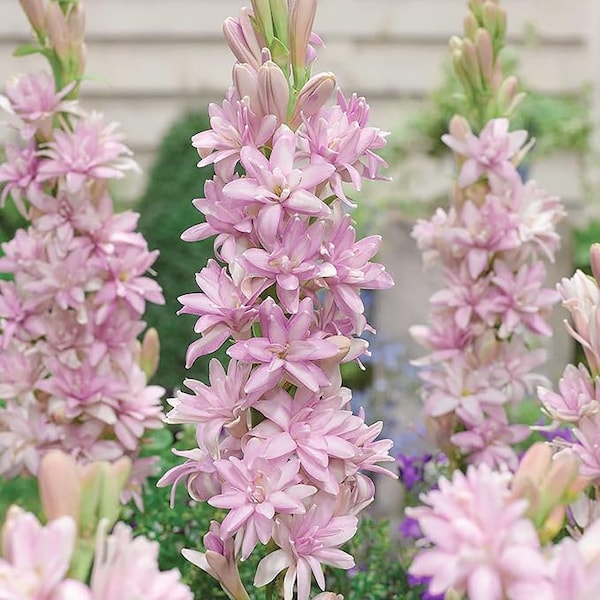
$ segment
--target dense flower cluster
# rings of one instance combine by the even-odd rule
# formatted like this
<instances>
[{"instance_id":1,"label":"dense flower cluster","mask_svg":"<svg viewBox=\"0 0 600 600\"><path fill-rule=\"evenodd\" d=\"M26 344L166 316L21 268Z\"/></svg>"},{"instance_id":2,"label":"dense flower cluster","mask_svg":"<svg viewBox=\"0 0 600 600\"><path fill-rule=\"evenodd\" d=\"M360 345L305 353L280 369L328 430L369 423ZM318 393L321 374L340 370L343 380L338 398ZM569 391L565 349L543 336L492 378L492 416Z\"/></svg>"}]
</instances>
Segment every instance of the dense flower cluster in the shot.
<instances>
[{"instance_id":1,"label":"dense flower cluster","mask_svg":"<svg viewBox=\"0 0 600 600\"><path fill-rule=\"evenodd\" d=\"M158 253L149 251L144 237L135 231L138 215L132 212L114 213L108 182L123 177L126 171L137 167L115 123L105 123L101 114L85 112L74 97L75 82L67 83L63 89L55 89L55 79L45 72L18 76L8 81L0 103L15 131L14 142L6 147L6 161L0 165L1 200L10 196L29 223L27 228L18 230L13 240L3 244L0 271L11 276L0 284L0 396L6 403L0 410L0 477L12 477L23 473L37 474L40 457L51 448L62 448L82 462L138 456L144 430L161 427L161 386L148 386L146 375L138 363L138 336L145 328L141 319L146 302L163 303L161 288L147 274ZM48 4L48 24L67 19L57 4ZM144 479L152 464L147 460L138 463L138 484ZM75 7L69 14L71 21L80 11Z\"/></svg>"},{"instance_id":2,"label":"dense flower cluster","mask_svg":"<svg viewBox=\"0 0 600 600\"><path fill-rule=\"evenodd\" d=\"M510 131L510 120L504 117L492 118L481 123L479 134L474 133L466 119L457 115L450 122L450 132L441 139L454 151L458 172L449 210L438 209L431 219L418 221L413 232L426 264L441 266L445 286L431 297L429 325L412 327L411 333L431 353L420 360L425 410L438 444L450 456L465 457L469 463L517 466L517 457L511 446L528 436L528 427L509 424L506 408L532 394L544 378L533 371L545 361L545 351L536 347L536 337L552 335L547 316L559 297L554 290L543 288L546 272L543 259L553 261L560 242L555 226L565 214L559 199L547 194L532 181L524 181L517 167L528 148L526 130ZM451 41L456 56L462 58L456 72L466 73L475 101L479 98L474 82L484 86L492 100L478 107L486 116L498 110L510 89L515 103L516 80L511 76L504 81L500 62L493 50L503 42L500 32L505 28L505 16L497 2L487 1L485 18L481 17L482 2L470 2L471 13L467 19L465 39Z\"/></svg>"},{"instance_id":3,"label":"dense flower cluster","mask_svg":"<svg viewBox=\"0 0 600 600\"><path fill-rule=\"evenodd\" d=\"M0 597L10 599L63 600L130 600L143 597L152 600L163 600L167 597L177 600L192 600L193 596L188 587L180 583L180 573L175 570L163 572L158 571L158 544L141 537L133 539L129 527L121 523L117 524L112 534L108 535L101 529L98 535L96 557L92 573L90 587L78 580L66 577L74 551L77 537L77 524L71 516L64 515L51 521L43 527L34 515L14 506L10 508L2 531L0 553Z\"/></svg>"},{"instance_id":4,"label":"dense flower cluster","mask_svg":"<svg viewBox=\"0 0 600 600\"><path fill-rule=\"evenodd\" d=\"M204 197L193 202L206 221L187 230L182 237L189 242L215 236L215 256L195 277L200 291L181 296L182 312L198 316L195 331L201 335L188 349L188 368L200 356L212 352L230 340L228 369L212 360L209 385L189 378L172 403L169 422L195 424L199 447L181 454L188 460L162 477L162 486L185 479L191 497L228 511L222 522L213 524L205 539L206 553L186 550L186 556L220 580L233 598L247 598L236 574L236 561L247 558L258 543L278 546L259 565L254 585L266 585L285 569L285 600L291 600L295 585L299 600L308 599L312 575L324 590L323 564L349 569L354 560L339 547L356 532L358 512L373 500L374 486L364 471L385 471L376 463L389 460L390 441L376 441L382 423L366 426L363 413L352 414L349 390L341 386L339 363L356 359L367 352L367 344L358 337L367 327L360 290L388 288L393 282L382 266L371 261L381 245L377 235L358 240L350 217L342 209L351 203L341 186L347 182L358 191L362 178L378 179L383 160L373 152L385 145L385 133L368 124L369 107L363 98L338 93L336 105L326 106L336 83L330 72L308 77L318 38L311 32L316 2L299 1L287 3L256 2L237 19L225 21L225 34L236 59L232 85L222 106L210 105L211 129L194 135L192 141L202 158L200 165L214 164L216 175L204 188ZM271 55L275 37L280 53ZM281 44L291 49L282 56Z\"/></svg>"},{"instance_id":5,"label":"dense flower cluster","mask_svg":"<svg viewBox=\"0 0 600 600\"><path fill-rule=\"evenodd\" d=\"M569 598L580 600L595 598L600 593L598 538L600 524L597 520L579 539L564 538L554 545L543 545L536 529L536 516L545 511L552 515L552 509L561 508L556 503L562 492L561 486L577 470L565 469L566 461L559 467L559 461L543 462L546 483L525 476L531 464L547 451L549 461L551 452L547 446L533 448L515 476L506 470L492 471L487 465L469 466L465 474L455 470L451 480L441 478L438 489L423 496L424 506L408 510L411 517L415 518L431 545L418 553L410 569L412 575L430 578L429 589L432 593L442 593L453 590L473 600L526 600L533 598L544 600L558 600ZM566 470L572 474L565 478ZM559 530L562 518L558 522Z\"/></svg>"}]
</instances>

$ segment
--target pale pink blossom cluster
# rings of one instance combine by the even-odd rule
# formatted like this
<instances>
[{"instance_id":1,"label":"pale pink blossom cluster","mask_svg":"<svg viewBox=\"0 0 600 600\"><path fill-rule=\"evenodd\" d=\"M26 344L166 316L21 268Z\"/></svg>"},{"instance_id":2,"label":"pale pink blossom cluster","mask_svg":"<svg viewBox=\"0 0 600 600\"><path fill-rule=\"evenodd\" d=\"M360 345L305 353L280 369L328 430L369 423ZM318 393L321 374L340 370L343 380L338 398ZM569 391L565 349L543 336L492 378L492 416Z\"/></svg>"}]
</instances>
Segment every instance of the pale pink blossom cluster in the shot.
<instances>
[{"instance_id":1,"label":"pale pink blossom cluster","mask_svg":"<svg viewBox=\"0 0 600 600\"><path fill-rule=\"evenodd\" d=\"M98 113L85 113L76 100L66 99L75 84L58 91L51 76L41 73L18 76L8 82L1 104L17 127L15 143L7 146L6 161L0 165L1 200L11 197L29 223L27 228L18 230L14 238L3 244L0 271L10 275L10 280L0 282L0 396L6 403L0 410L0 476L11 477L26 473L37 475L40 457L51 448L62 448L82 462L137 457L145 430L161 427L161 387L147 385L147 377L138 363L138 336L145 326L141 319L146 302L164 303L162 290L148 274L158 253L149 251L144 237L136 231L138 215L132 212L115 213L107 184L136 166L114 122L107 124ZM153 467L147 460L139 463L139 483Z\"/></svg>"},{"instance_id":2,"label":"pale pink blossom cluster","mask_svg":"<svg viewBox=\"0 0 600 600\"><path fill-rule=\"evenodd\" d=\"M536 385L545 380L533 371L545 360L545 350L536 347L535 338L552 334L547 318L558 296L554 290L543 288L546 272L542 257L552 261L560 242L555 226L565 214L559 199L547 195L532 181L524 182L516 168L527 136L525 131L509 131L509 120L502 118L490 120L477 137L463 118L455 117L451 124L451 134L443 136L444 142L455 151L460 168L451 206L447 211L440 208L429 221L419 220L412 233L424 255L426 264L441 265L445 286L430 298L430 325L413 327L410 333L432 353L420 360L426 416L433 420L439 446L451 453L456 450L470 462L516 467L517 459L511 445L528 437L528 427L509 424L506 408L534 392Z\"/></svg>"},{"instance_id":3,"label":"pale pink blossom cluster","mask_svg":"<svg viewBox=\"0 0 600 600\"><path fill-rule=\"evenodd\" d=\"M174 600L192 600L193 596L188 587L180 582L180 573L176 570L161 572L158 568L158 544L142 537L132 538L130 528L119 522L109 536L101 527L97 537L96 555L92 572L90 586L78 580L67 577L77 538L77 524L71 516L63 515L42 526L36 517L13 505L9 510L2 532L0 548L0 598L11 600L106 600L135 600L142 598L149 600L163 600L168 597Z\"/></svg>"},{"instance_id":4,"label":"pale pink blossom cluster","mask_svg":"<svg viewBox=\"0 0 600 600\"><path fill-rule=\"evenodd\" d=\"M201 336L188 348L187 365L229 342L227 370L213 358L208 385L190 378L174 400L167 422L194 424L198 447L179 454L187 460L164 475L159 485L175 484L185 479L190 497L227 511L221 523L214 522L205 539L205 553L187 549L185 556L220 580L233 599L247 598L237 575L237 561L246 559L260 542L278 547L259 563L254 584L267 585L284 570L284 599L290 600L296 587L298 600L308 600L312 576L324 590L323 564L349 569L354 560L339 547L356 533L357 513L373 500L374 485L365 472L384 472L377 463L389 460L390 440L376 441L383 424L365 425L363 412L352 414L349 390L341 386L340 363L356 359L367 352L367 344L358 337L367 327L360 290L389 288L393 281L382 265L371 261L382 243L378 235L359 240L344 206L351 203L341 187L346 182L359 191L362 178L378 179L383 160L374 152L385 144L385 133L368 124L369 107L363 98L338 94L332 106L326 106L336 83L331 73L307 76L318 38L311 32L317 2L270 3L273 21L265 26L265 3L253 3L254 12L243 9L240 18L225 21L225 34L236 59L232 85L222 106L210 105L211 128L191 138L202 159L199 165L215 164L215 178L205 184L204 197L193 201L206 220L188 229L182 236L188 242L215 236L215 257L196 276L199 291L181 296L182 312L198 316L195 331ZM287 56L271 59L269 34L283 21L289 29L278 35L292 48Z\"/></svg>"},{"instance_id":5,"label":"pale pink blossom cluster","mask_svg":"<svg viewBox=\"0 0 600 600\"><path fill-rule=\"evenodd\" d=\"M440 478L439 488L423 495L424 506L407 510L418 521L427 544L416 556L410 568L412 575L429 578L429 591L433 594L454 593L462 598L464 593L469 600L561 600L567 599L590 600L600 595L600 521L595 521L577 540L567 536L553 544L540 540L540 531L536 530L535 515L529 511L535 503L521 494L517 478L507 470L492 471L486 464L468 466L466 474L456 470L451 479ZM564 470L555 469L553 484L548 487L548 497L556 496L556 485L564 476ZM535 508L548 510L552 503L543 501ZM539 490L537 486L529 486L529 493Z\"/></svg>"},{"instance_id":6,"label":"pale pink blossom cluster","mask_svg":"<svg viewBox=\"0 0 600 600\"><path fill-rule=\"evenodd\" d=\"M558 427L567 428L571 435L565 439L557 439L556 443L559 449L567 447L581 458L580 473L597 485L600 481L600 347L599 343L600 329L600 292L598 278L599 274L600 244L593 244L590 252L594 276L589 276L579 270L570 278L564 278L557 286L563 305L570 312L572 324L565 321L568 330L574 338L583 348L589 366L568 364L558 384L558 391L542 385L538 387L538 397L546 414L551 420L550 430Z\"/></svg>"}]
</instances>

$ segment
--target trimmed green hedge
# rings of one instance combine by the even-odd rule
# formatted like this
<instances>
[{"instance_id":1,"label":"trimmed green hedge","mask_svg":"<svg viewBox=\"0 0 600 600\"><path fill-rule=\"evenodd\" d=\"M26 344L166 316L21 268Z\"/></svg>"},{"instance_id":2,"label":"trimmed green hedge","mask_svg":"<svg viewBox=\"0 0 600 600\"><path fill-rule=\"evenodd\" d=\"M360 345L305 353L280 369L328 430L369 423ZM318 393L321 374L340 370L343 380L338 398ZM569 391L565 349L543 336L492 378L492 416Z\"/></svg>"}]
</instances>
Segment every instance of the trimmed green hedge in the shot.
<instances>
[{"instance_id":1,"label":"trimmed green hedge","mask_svg":"<svg viewBox=\"0 0 600 600\"><path fill-rule=\"evenodd\" d=\"M191 243L183 242L179 237L185 229L203 220L203 215L193 207L192 200L203 195L204 182L213 176L212 168L197 168L198 154L189 142L193 134L210 128L206 113L192 112L185 115L172 126L162 141L154 167L150 173L147 188L137 207L141 215L139 228L146 238L150 248L160 250L160 255L154 266L158 281L162 287L166 298L166 306L148 305L144 318L149 325L157 328L161 342L161 361L154 381L171 389L181 387L183 379L187 377L206 381L210 357L201 357L188 372L185 368L185 354L188 345L197 337L193 330L196 317L189 315L175 316L181 306L177 299L182 294L199 291L195 281L195 273L201 270L213 255L213 239ZM217 355L227 358L223 351Z\"/></svg>"}]
</instances>

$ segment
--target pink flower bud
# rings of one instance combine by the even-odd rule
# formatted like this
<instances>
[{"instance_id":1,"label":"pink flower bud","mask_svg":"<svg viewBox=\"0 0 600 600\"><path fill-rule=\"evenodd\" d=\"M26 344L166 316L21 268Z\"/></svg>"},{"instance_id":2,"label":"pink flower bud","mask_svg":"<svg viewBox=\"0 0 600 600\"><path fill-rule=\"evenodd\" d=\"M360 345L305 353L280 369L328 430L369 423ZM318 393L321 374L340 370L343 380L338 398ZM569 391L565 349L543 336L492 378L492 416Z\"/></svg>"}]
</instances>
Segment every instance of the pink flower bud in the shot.
<instances>
[{"instance_id":1,"label":"pink flower bud","mask_svg":"<svg viewBox=\"0 0 600 600\"><path fill-rule=\"evenodd\" d=\"M256 69L246 63L235 63L233 70L233 84L237 94L240 99L247 98L251 109L257 115L261 115L261 107L258 92L258 74Z\"/></svg>"},{"instance_id":2,"label":"pink flower bud","mask_svg":"<svg viewBox=\"0 0 600 600\"><path fill-rule=\"evenodd\" d=\"M70 515L78 524L81 502L81 485L75 460L69 455L59 450L50 450L41 460L38 476L40 497L46 519L50 521L64 515Z\"/></svg>"},{"instance_id":3,"label":"pink flower bud","mask_svg":"<svg viewBox=\"0 0 600 600\"><path fill-rule=\"evenodd\" d=\"M313 598L313 600L344 600L344 596L340 594L336 594L332 592L322 592Z\"/></svg>"},{"instance_id":4,"label":"pink flower bud","mask_svg":"<svg viewBox=\"0 0 600 600\"><path fill-rule=\"evenodd\" d=\"M290 42L291 60L295 75L305 68L307 50L315 18L317 5L317 0L296 0L292 7L290 18Z\"/></svg>"},{"instance_id":5,"label":"pink flower bud","mask_svg":"<svg viewBox=\"0 0 600 600\"><path fill-rule=\"evenodd\" d=\"M316 75L309 80L302 88L297 98L293 113L290 122L291 129L296 129L302 121L302 117L307 118L319 111L326 103L334 92L336 84L334 73L328 72Z\"/></svg>"},{"instance_id":6,"label":"pink flower bud","mask_svg":"<svg viewBox=\"0 0 600 600\"><path fill-rule=\"evenodd\" d=\"M247 12L242 10L240 17L240 21L236 21L234 18L230 17L225 20L223 24L223 32L228 45L237 60L241 63L246 63L257 69L261 63L261 48L257 40L256 35L251 26Z\"/></svg>"},{"instance_id":7,"label":"pink flower bud","mask_svg":"<svg viewBox=\"0 0 600 600\"><path fill-rule=\"evenodd\" d=\"M62 61L67 59L70 51L69 34L67 21L63 12L58 3L51 2L47 5L46 12L46 19L47 31L50 42L58 58Z\"/></svg>"},{"instance_id":8,"label":"pink flower bud","mask_svg":"<svg viewBox=\"0 0 600 600\"><path fill-rule=\"evenodd\" d=\"M68 35L71 46L73 48L80 45L83 43L85 32L85 14L83 2L79 0L73 7L68 14L67 19L67 23Z\"/></svg>"},{"instance_id":9,"label":"pink flower bud","mask_svg":"<svg viewBox=\"0 0 600 600\"><path fill-rule=\"evenodd\" d=\"M150 380L155 374L159 364L160 354L160 339L157 331L153 326L146 331L140 349L139 363L146 376L146 380Z\"/></svg>"},{"instance_id":10,"label":"pink flower bud","mask_svg":"<svg viewBox=\"0 0 600 600\"><path fill-rule=\"evenodd\" d=\"M454 115L451 120L449 124L449 132L453 137L462 142L472 133L468 122L463 116L459 115Z\"/></svg>"},{"instance_id":11,"label":"pink flower bud","mask_svg":"<svg viewBox=\"0 0 600 600\"><path fill-rule=\"evenodd\" d=\"M38 34L44 32L46 19L45 12L44 0L19 0L22 7L32 27Z\"/></svg>"},{"instance_id":12,"label":"pink flower bud","mask_svg":"<svg viewBox=\"0 0 600 600\"><path fill-rule=\"evenodd\" d=\"M287 112L289 100L289 85L286 77L280 67L272 61L266 61L258 70L258 94L263 116L271 114L276 116L279 123L285 123L287 119Z\"/></svg>"},{"instance_id":13,"label":"pink flower bud","mask_svg":"<svg viewBox=\"0 0 600 600\"><path fill-rule=\"evenodd\" d=\"M590 260L592 272L598 286L600 286L600 243L595 243L591 245L590 252Z\"/></svg>"},{"instance_id":14,"label":"pink flower bud","mask_svg":"<svg viewBox=\"0 0 600 600\"><path fill-rule=\"evenodd\" d=\"M484 27L488 30L492 38L495 38L499 32L499 7L494 1L486 0L482 9L482 18Z\"/></svg>"},{"instance_id":15,"label":"pink flower bud","mask_svg":"<svg viewBox=\"0 0 600 600\"><path fill-rule=\"evenodd\" d=\"M494 53L492 44L492 40L488 31L480 27L477 32L475 38L475 45L477 53L480 71L484 81L490 85L493 77L494 57Z\"/></svg>"}]
</instances>

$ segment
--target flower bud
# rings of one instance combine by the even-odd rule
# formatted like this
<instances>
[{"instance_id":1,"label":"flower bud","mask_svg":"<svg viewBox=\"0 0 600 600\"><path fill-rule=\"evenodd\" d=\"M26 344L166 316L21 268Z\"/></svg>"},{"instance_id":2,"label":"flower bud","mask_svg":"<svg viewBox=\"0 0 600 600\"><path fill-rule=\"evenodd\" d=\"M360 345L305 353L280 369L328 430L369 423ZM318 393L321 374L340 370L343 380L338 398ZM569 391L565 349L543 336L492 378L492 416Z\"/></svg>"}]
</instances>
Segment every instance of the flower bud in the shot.
<instances>
[{"instance_id":1,"label":"flower bud","mask_svg":"<svg viewBox=\"0 0 600 600\"><path fill-rule=\"evenodd\" d=\"M466 74L471 84L470 87L475 91L481 89L481 75L477 53L475 46L470 39L463 40L462 53L462 63Z\"/></svg>"},{"instance_id":2,"label":"flower bud","mask_svg":"<svg viewBox=\"0 0 600 600\"><path fill-rule=\"evenodd\" d=\"M307 49L312 31L317 7L317 0L296 0L292 7L289 24L290 30L289 36L290 42L291 61L294 74L296 88L299 89L305 84L307 76L305 72L306 64Z\"/></svg>"},{"instance_id":3,"label":"flower bud","mask_svg":"<svg viewBox=\"0 0 600 600\"><path fill-rule=\"evenodd\" d=\"M590 252L590 260L592 272L598 286L600 287L600 243L595 243L591 245Z\"/></svg>"},{"instance_id":4,"label":"flower bud","mask_svg":"<svg viewBox=\"0 0 600 600\"><path fill-rule=\"evenodd\" d=\"M498 5L490 0L486 0L482 9L482 19L485 29L487 29L492 39L494 39L498 36L499 30L499 22Z\"/></svg>"},{"instance_id":5,"label":"flower bud","mask_svg":"<svg viewBox=\"0 0 600 600\"><path fill-rule=\"evenodd\" d=\"M149 381L154 375L158 368L160 356L160 341L157 330L153 327L150 327L146 332L142 341L140 350L139 363L146 376L146 380Z\"/></svg>"},{"instance_id":6,"label":"flower bud","mask_svg":"<svg viewBox=\"0 0 600 600\"><path fill-rule=\"evenodd\" d=\"M79 0L73 7L68 14L67 19L67 23L68 35L72 50L75 46L79 46L84 41L85 29L85 14L82 0Z\"/></svg>"},{"instance_id":7,"label":"flower bud","mask_svg":"<svg viewBox=\"0 0 600 600\"><path fill-rule=\"evenodd\" d=\"M258 96L263 115L275 115L280 123L285 123L287 119L287 113L289 101L289 85L286 77L280 67L272 61L266 61L258 70Z\"/></svg>"},{"instance_id":8,"label":"flower bud","mask_svg":"<svg viewBox=\"0 0 600 600\"><path fill-rule=\"evenodd\" d=\"M22 7L32 27L37 34L42 34L45 30L45 25L46 21L44 0L19 0Z\"/></svg>"},{"instance_id":9,"label":"flower bud","mask_svg":"<svg viewBox=\"0 0 600 600\"><path fill-rule=\"evenodd\" d=\"M62 62L68 59L70 49L68 25L66 18L58 3L50 2L46 8L46 19L47 31L50 43L56 54Z\"/></svg>"},{"instance_id":10,"label":"flower bud","mask_svg":"<svg viewBox=\"0 0 600 600\"><path fill-rule=\"evenodd\" d=\"M246 63L236 63L233 68L232 78L234 87L239 98L247 97L249 101L251 109L256 115L260 114L260 107L258 95L258 77L257 70Z\"/></svg>"},{"instance_id":11,"label":"flower bud","mask_svg":"<svg viewBox=\"0 0 600 600\"><path fill-rule=\"evenodd\" d=\"M506 115L515 98L518 85L518 79L513 74L503 81L497 93L497 101L499 110L502 115Z\"/></svg>"},{"instance_id":12,"label":"flower bud","mask_svg":"<svg viewBox=\"0 0 600 600\"><path fill-rule=\"evenodd\" d=\"M325 104L329 100L335 89L336 84L336 80L333 73L321 73L313 77L303 86L298 95L292 116L290 120L290 127L295 130L301 122L303 116L307 118L318 112Z\"/></svg>"},{"instance_id":13,"label":"flower bud","mask_svg":"<svg viewBox=\"0 0 600 600\"><path fill-rule=\"evenodd\" d=\"M267 47L270 47L274 37L273 21L271 11L270 0L252 0L252 7L255 19L259 27L265 38Z\"/></svg>"},{"instance_id":14,"label":"flower bud","mask_svg":"<svg viewBox=\"0 0 600 600\"><path fill-rule=\"evenodd\" d=\"M231 17L227 18L223 24L223 30L224 36L229 47L236 59L241 63L246 63L257 70L261 63L261 48L250 23L250 18L246 11L242 9L239 22Z\"/></svg>"},{"instance_id":15,"label":"flower bud","mask_svg":"<svg viewBox=\"0 0 600 600\"><path fill-rule=\"evenodd\" d=\"M486 29L479 28L475 36L475 45L481 74L485 82L491 85L493 75L494 57L494 53L492 44L492 40L489 33Z\"/></svg>"},{"instance_id":16,"label":"flower bud","mask_svg":"<svg viewBox=\"0 0 600 600\"><path fill-rule=\"evenodd\" d=\"M311 600L344 600L344 596L340 594L336 594L332 592L321 592Z\"/></svg>"},{"instance_id":17,"label":"flower bud","mask_svg":"<svg viewBox=\"0 0 600 600\"><path fill-rule=\"evenodd\" d=\"M79 524L79 520L81 501L81 484L79 479L77 466L73 457L59 450L51 450L41 458L38 476L40 498L46 519L50 521L64 515L70 516Z\"/></svg>"},{"instance_id":18,"label":"flower bud","mask_svg":"<svg viewBox=\"0 0 600 600\"><path fill-rule=\"evenodd\" d=\"M473 14L473 13L469 12L465 17L463 22L465 35L468 39L475 40L475 35L478 29L478 24L477 20Z\"/></svg>"}]
</instances>

